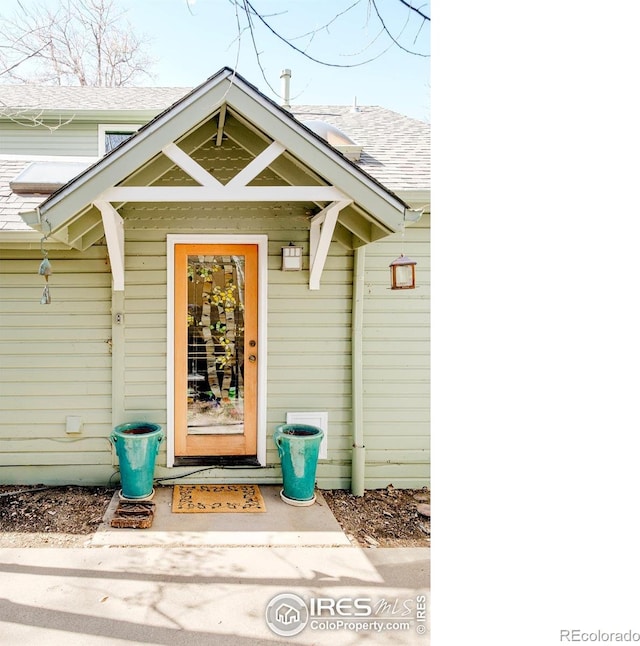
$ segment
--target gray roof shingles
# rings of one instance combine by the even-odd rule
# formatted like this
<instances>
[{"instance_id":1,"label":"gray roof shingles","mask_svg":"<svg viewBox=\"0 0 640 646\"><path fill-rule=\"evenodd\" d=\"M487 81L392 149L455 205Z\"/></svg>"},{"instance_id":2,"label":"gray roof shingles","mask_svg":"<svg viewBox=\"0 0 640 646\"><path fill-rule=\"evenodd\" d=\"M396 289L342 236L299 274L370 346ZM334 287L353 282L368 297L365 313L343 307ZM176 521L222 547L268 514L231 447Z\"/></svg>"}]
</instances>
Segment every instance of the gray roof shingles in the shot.
<instances>
[{"instance_id":1,"label":"gray roof shingles","mask_svg":"<svg viewBox=\"0 0 640 646\"><path fill-rule=\"evenodd\" d=\"M0 160L0 231L4 232L11 231L33 231L23 221L19 215L20 212L28 211L33 209L42 202L45 196L39 195L17 195L11 191L9 184L17 175L29 165L30 161L16 160Z\"/></svg>"},{"instance_id":2,"label":"gray roof shingles","mask_svg":"<svg viewBox=\"0 0 640 646\"><path fill-rule=\"evenodd\" d=\"M7 109L18 110L87 111L158 111L163 110L186 95L192 89L185 87L105 87L71 86L0 85L0 105Z\"/></svg>"},{"instance_id":3,"label":"gray roof shingles","mask_svg":"<svg viewBox=\"0 0 640 646\"><path fill-rule=\"evenodd\" d=\"M325 121L338 128L346 134L357 144L363 146L363 151L358 165L369 174L392 191L415 189L429 189L430 154L429 156L430 126L425 122L411 118L378 106L361 106L355 112L351 106L293 106L291 112L299 121L314 120Z\"/></svg>"}]
</instances>

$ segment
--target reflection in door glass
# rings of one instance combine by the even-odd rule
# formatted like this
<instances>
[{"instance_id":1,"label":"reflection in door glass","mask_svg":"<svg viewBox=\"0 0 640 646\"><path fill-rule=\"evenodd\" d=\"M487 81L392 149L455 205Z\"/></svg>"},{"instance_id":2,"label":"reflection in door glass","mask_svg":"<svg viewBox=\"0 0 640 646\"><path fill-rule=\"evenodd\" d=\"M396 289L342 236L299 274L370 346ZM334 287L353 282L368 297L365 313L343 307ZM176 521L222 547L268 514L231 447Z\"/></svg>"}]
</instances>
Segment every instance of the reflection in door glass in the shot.
<instances>
[{"instance_id":1,"label":"reflection in door glass","mask_svg":"<svg viewBox=\"0 0 640 646\"><path fill-rule=\"evenodd\" d=\"M244 399L244 256L202 255L189 255L187 264L188 284L188 335L187 358L188 384L187 393L188 433L193 434L244 433L243 403Z\"/></svg>"}]
</instances>

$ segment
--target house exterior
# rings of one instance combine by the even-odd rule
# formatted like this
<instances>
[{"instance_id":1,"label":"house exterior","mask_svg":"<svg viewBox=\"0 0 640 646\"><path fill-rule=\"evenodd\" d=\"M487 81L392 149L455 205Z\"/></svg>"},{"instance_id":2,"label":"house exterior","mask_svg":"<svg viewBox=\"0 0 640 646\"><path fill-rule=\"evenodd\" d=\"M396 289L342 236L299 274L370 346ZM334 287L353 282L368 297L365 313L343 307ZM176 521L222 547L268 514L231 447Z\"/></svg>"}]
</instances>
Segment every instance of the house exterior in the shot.
<instances>
[{"instance_id":1,"label":"house exterior","mask_svg":"<svg viewBox=\"0 0 640 646\"><path fill-rule=\"evenodd\" d=\"M378 107L278 106L231 69L224 68L197 88L2 88L0 119L0 483L101 484L118 482L118 460L108 438L115 425L136 421L160 423L166 434L156 462L156 477L203 483L280 483L282 476L272 433L278 425L295 420L324 426L326 434L316 475L319 488L415 487L429 484L429 126ZM389 263L403 253L416 261L416 289L390 290ZM290 271L287 258L301 248L302 271ZM43 275L41 263L46 255L52 275Z\"/></svg>"}]
</instances>

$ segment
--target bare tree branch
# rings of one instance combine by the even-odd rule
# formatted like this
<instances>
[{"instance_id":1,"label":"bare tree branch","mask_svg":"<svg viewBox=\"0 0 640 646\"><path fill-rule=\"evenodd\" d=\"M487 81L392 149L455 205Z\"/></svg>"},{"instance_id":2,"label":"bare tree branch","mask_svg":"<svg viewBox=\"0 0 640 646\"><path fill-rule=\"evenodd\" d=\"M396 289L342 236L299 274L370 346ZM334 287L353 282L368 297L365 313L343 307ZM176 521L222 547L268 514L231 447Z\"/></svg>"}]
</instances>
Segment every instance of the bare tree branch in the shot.
<instances>
[{"instance_id":1,"label":"bare tree branch","mask_svg":"<svg viewBox=\"0 0 640 646\"><path fill-rule=\"evenodd\" d=\"M6 76L14 81L97 86L114 86L130 84L143 76L149 76L151 61L145 50L146 41L135 33L124 17L125 11L117 9L115 0L61 0L54 9L42 3L27 9L21 4L18 14L0 20L0 47L3 54L0 58L0 64L7 69Z\"/></svg>"},{"instance_id":2,"label":"bare tree branch","mask_svg":"<svg viewBox=\"0 0 640 646\"><path fill-rule=\"evenodd\" d=\"M369 0L370 4L373 6L377 16L385 32L397 47L406 52L413 55L424 57L429 57L425 54L424 54L406 49L390 32L387 27L385 22L380 13L375 0ZM400 33L401 35L408 23L408 17Z\"/></svg>"},{"instance_id":3,"label":"bare tree branch","mask_svg":"<svg viewBox=\"0 0 640 646\"><path fill-rule=\"evenodd\" d=\"M290 38L289 40L295 40L307 37L308 36L315 37L316 34L322 31L326 31L329 32L329 26L335 22L343 15L347 13L362 2L362 0L356 0L354 2L342 11L338 12L333 18L323 25L313 30L299 36Z\"/></svg>"},{"instance_id":4,"label":"bare tree branch","mask_svg":"<svg viewBox=\"0 0 640 646\"><path fill-rule=\"evenodd\" d=\"M424 14L419 10L420 8L413 7L411 3L406 1L407 0L399 0L402 4L406 6L411 10L415 12L419 15L425 20L427 21L431 21L431 18L425 14Z\"/></svg>"},{"instance_id":5,"label":"bare tree branch","mask_svg":"<svg viewBox=\"0 0 640 646\"><path fill-rule=\"evenodd\" d=\"M416 7L405 0L397 0L408 9L404 24L397 36L393 35L375 0L367 0L368 13L373 8L381 28L377 35L364 47L357 53L340 55L353 57L361 54L366 51L385 33L391 43L377 54L361 61L349 63L338 63L315 56L310 53L309 48L317 35L322 32L330 33L329 28L336 21L357 6L362 4L363 0L356 0L337 13L321 26L297 36L286 36L274 25L273 18L282 14L268 14L257 9L251 0L229 0L236 8L240 8L244 14L247 22L246 31L249 31L256 58L263 75L267 81L260 59L255 20L262 24L272 35L298 53L308 59L323 66L339 68L351 68L365 65L378 59L393 47L397 47L410 54L428 58L428 54L410 49L402 44L399 39L407 27L411 14L418 15L421 19L414 41L415 43L423 25L430 18L421 11L421 7ZM306 47L302 48L293 42L308 37ZM237 30L239 39L245 30Z\"/></svg>"},{"instance_id":6,"label":"bare tree branch","mask_svg":"<svg viewBox=\"0 0 640 646\"><path fill-rule=\"evenodd\" d=\"M308 59L324 66L339 68L349 68L358 67L374 61L384 54L386 50L371 58L357 63L345 64L341 64L324 61L310 55L306 52L295 45L288 39L284 37L271 26L264 18L253 6L248 0L242 0L246 8L247 14L249 20L252 15L259 19L273 35L280 40L285 43L294 50Z\"/></svg>"},{"instance_id":7,"label":"bare tree branch","mask_svg":"<svg viewBox=\"0 0 640 646\"><path fill-rule=\"evenodd\" d=\"M9 73L14 69L31 58L37 56L47 47L48 47L49 43L45 43L40 49L28 54L21 59L14 63L4 70L0 70L0 76Z\"/></svg>"}]
</instances>

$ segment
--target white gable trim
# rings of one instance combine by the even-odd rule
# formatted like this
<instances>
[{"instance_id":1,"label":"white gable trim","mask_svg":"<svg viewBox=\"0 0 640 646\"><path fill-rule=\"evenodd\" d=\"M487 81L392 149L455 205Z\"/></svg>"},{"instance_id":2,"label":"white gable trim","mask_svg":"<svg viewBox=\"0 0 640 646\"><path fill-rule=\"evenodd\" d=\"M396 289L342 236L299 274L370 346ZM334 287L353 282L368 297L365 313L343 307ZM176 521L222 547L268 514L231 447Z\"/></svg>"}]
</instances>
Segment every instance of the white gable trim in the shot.
<instances>
[{"instance_id":1,"label":"white gable trim","mask_svg":"<svg viewBox=\"0 0 640 646\"><path fill-rule=\"evenodd\" d=\"M330 201L351 199L373 218L382 231L390 233L398 231L404 220L405 203L350 163L344 157L313 135L303 126L287 115L258 90L228 68L224 68L144 127L132 138L107 155L103 159L42 203L40 210L41 217L47 215L53 226L53 233L64 226L98 196L115 187L144 163L208 119L226 104L268 134L271 139L283 143L293 156L311 168L341 191L341 195L321 193L317 198L312 195L298 196L287 194L284 199L300 201ZM188 200L209 200L201 185L201 192ZM250 199L274 199L269 196L261 198L258 193ZM323 190L336 191L330 187L315 187ZM244 187L254 189L267 187ZM231 192L225 199L232 197Z\"/></svg>"}]
</instances>

